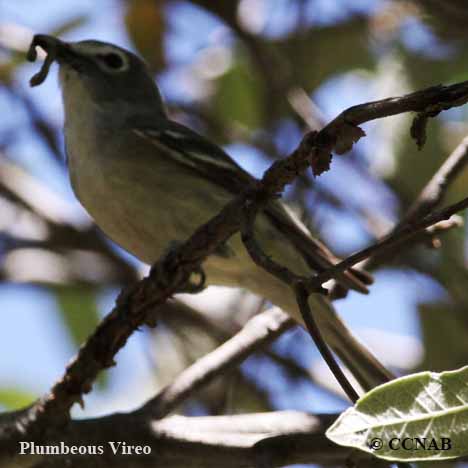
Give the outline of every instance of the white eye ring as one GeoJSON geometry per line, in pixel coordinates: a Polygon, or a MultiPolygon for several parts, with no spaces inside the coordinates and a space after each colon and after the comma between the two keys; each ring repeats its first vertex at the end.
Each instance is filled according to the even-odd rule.
{"type": "Polygon", "coordinates": [[[99,65],[107,71],[116,72],[120,72],[124,71],[128,69],[128,62],[126,58],[121,54],[117,52],[113,51],[104,52],[96,53],[95,56],[99,65]]]}

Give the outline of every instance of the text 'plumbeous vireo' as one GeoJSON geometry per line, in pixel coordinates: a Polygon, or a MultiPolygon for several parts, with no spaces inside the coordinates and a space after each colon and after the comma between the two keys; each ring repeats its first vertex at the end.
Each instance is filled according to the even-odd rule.
{"type": "MultiPolygon", "coordinates": [[[[48,35],[36,35],[33,43],[49,53],[48,64],[53,60],[58,61],[65,116],[65,142],[71,181],[75,194],[97,224],[112,240],[147,264],[156,262],[172,242],[186,240],[198,227],[212,218],[234,197],[251,185],[254,179],[234,162],[222,149],[191,130],[169,119],[157,87],[145,63],[134,54],[111,44],[90,40],[66,43],[48,35]]],[[[255,235],[262,248],[278,262],[304,276],[325,269],[337,260],[321,243],[311,237],[304,226],[278,201],[272,201],[255,221],[255,235]]],[[[277,305],[298,321],[302,321],[294,295],[288,286],[254,264],[237,234],[203,263],[207,284],[232,286],[245,288],[277,305]]],[[[337,316],[329,300],[319,293],[310,297],[310,305],[326,341],[366,389],[388,380],[388,372],[348,331],[337,316]]],[[[351,270],[339,276],[338,281],[346,288],[366,292],[366,286],[351,270]]]]}

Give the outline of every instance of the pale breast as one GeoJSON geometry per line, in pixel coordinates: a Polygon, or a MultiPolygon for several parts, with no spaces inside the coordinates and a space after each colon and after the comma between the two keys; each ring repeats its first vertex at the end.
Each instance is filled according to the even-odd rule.
{"type": "Polygon", "coordinates": [[[144,144],[140,146],[118,134],[107,133],[96,138],[96,127],[86,129],[88,138],[79,145],[77,134],[83,135],[75,126],[70,126],[65,130],[71,182],[77,197],[104,233],[124,248],[146,263],[152,263],[158,259],[172,241],[182,241],[188,238],[195,229],[215,215],[232,196],[226,192],[222,192],[213,187],[209,188],[200,181],[199,177],[185,170],[163,155],[157,154],[157,150],[144,144]],[[103,140],[107,143],[98,145],[94,142],[103,140]]]}

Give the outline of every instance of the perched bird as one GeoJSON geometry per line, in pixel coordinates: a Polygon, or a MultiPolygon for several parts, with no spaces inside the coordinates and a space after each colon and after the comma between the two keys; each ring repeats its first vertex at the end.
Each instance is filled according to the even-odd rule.
{"type": "MultiPolygon", "coordinates": [[[[48,54],[45,65],[31,83],[38,84],[45,79],[50,65],[54,60],[58,63],[65,115],[65,141],[71,183],[75,194],[103,232],[115,242],[145,263],[154,264],[172,242],[186,240],[198,227],[212,218],[235,196],[254,183],[254,179],[230,158],[222,149],[188,128],[169,119],[159,91],[144,61],[132,53],[114,45],[93,40],[67,43],[48,35],[36,35],[31,48],[34,59],[35,45],[43,48],[48,54]]],[[[256,219],[255,236],[265,252],[298,274],[306,275],[323,270],[338,261],[324,245],[312,237],[305,227],[278,201],[272,201],[256,219]]],[[[294,295],[289,287],[256,265],[251,259],[237,233],[202,264],[207,284],[240,287],[245,288],[280,307],[301,324],[302,320],[294,295]]],[[[350,333],[337,316],[329,300],[319,293],[310,296],[310,306],[326,341],[364,388],[368,389],[389,379],[391,375],[350,333]]],[[[350,269],[336,279],[345,288],[367,293],[363,274],[350,269]]]]}

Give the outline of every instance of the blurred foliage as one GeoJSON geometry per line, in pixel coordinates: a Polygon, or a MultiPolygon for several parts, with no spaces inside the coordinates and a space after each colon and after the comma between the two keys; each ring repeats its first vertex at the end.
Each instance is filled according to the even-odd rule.
{"type": "Polygon", "coordinates": [[[32,403],[36,399],[36,395],[26,391],[20,389],[14,388],[4,388],[0,387],[0,406],[3,406],[6,410],[11,410],[15,409],[19,407],[24,407],[32,403]]]}
{"type": "Polygon", "coordinates": [[[74,285],[67,286],[55,286],[55,297],[67,328],[70,332],[72,340],[78,347],[88,337],[99,322],[99,316],[96,302],[97,296],[96,291],[90,288],[79,287],[74,285]]]}
{"type": "Polygon", "coordinates": [[[465,0],[452,0],[448,2],[444,0],[411,0],[416,4],[421,7],[421,12],[425,21],[429,24],[435,33],[448,40],[459,39],[468,36],[466,26],[468,19],[468,10],[465,0]]]}
{"type": "MultiPolygon", "coordinates": [[[[340,87],[349,82],[363,83],[371,99],[400,94],[435,84],[468,79],[467,28],[468,6],[465,1],[424,0],[375,2],[375,8],[355,13],[352,1],[341,1],[342,15],[317,18],[314,0],[285,0],[288,28],[275,28],[275,13],[267,1],[218,2],[195,0],[186,2],[143,0],[115,1],[121,8],[121,22],[133,48],[146,59],[155,74],[185,73],[180,86],[191,99],[173,98],[167,105],[182,112],[182,118],[217,142],[243,143],[255,153],[272,160],[285,154],[283,149],[295,146],[309,116],[319,123],[331,110],[313,104],[326,88],[336,99],[332,112],[343,109],[360,96],[346,96],[340,87]],[[219,22],[222,33],[209,38],[204,30],[199,30],[200,47],[184,66],[171,59],[166,42],[175,29],[173,15],[187,4],[219,22]],[[294,91],[302,102],[290,99],[294,91]]],[[[46,151],[51,160],[61,161],[61,124],[24,90],[23,57],[30,38],[21,24],[4,24],[0,21],[0,105],[12,106],[25,116],[13,130],[5,118],[0,127],[0,274],[3,282],[34,282],[54,297],[71,341],[77,347],[97,324],[99,294],[109,288],[133,282],[139,274],[133,263],[117,253],[98,231],[63,214],[75,209],[67,204],[61,210],[52,202],[44,179],[24,164],[24,151],[34,151],[32,144],[20,146],[26,132],[32,133],[41,152],[46,151]],[[10,266],[15,254],[30,252],[42,261],[36,265],[32,276],[28,263],[10,266]],[[29,171],[35,183],[33,193],[29,180],[9,171],[12,164],[29,171]]],[[[331,183],[313,183],[309,174],[291,195],[309,224],[320,233],[333,228],[322,213],[334,213],[335,219],[352,219],[365,243],[373,233],[369,226],[389,225],[404,212],[444,160],[468,132],[468,111],[465,107],[430,120],[427,143],[420,152],[409,136],[410,119],[402,117],[377,121],[368,129],[367,147],[360,142],[352,152],[339,160],[347,182],[330,172],[331,183]]],[[[425,355],[422,368],[440,371],[461,366],[468,359],[467,276],[465,256],[466,234],[460,230],[445,234],[438,252],[419,245],[394,259],[390,266],[420,272],[444,289],[446,297],[427,300],[422,295],[418,311],[425,355]]],[[[151,333],[148,347],[155,350],[154,369],[158,387],[167,383],[185,367],[239,330],[241,312],[246,312],[241,305],[222,305],[216,319],[202,311],[189,312],[182,308],[167,314],[161,312],[159,327],[151,333]]],[[[197,402],[207,413],[259,411],[273,408],[274,395],[242,369],[201,391],[197,402]]],[[[309,375],[293,357],[268,350],[251,361],[252,366],[264,359],[277,368],[288,386],[309,382],[309,375]]],[[[76,32],[94,18],[86,14],[69,18],[45,32],[65,34],[76,32]]],[[[0,404],[11,408],[31,400],[28,393],[0,388],[0,404]]],[[[444,204],[466,196],[468,171],[464,171],[452,186],[444,204]]],[[[345,245],[325,239],[335,250],[347,252],[360,245],[345,245]]]]}
{"type": "Polygon", "coordinates": [[[224,125],[231,123],[238,123],[250,130],[258,128],[262,123],[262,109],[264,109],[264,104],[261,99],[262,93],[262,83],[260,78],[250,72],[248,65],[240,59],[235,66],[231,67],[224,75],[219,78],[217,85],[217,91],[213,99],[213,110],[224,125]]]}
{"type": "Polygon", "coordinates": [[[127,2],[127,9],[125,15],[125,22],[128,33],[134,45],[138,51],[146,60],[152,71],[158,72],[164,69],[166,65],[166,60],[164,52],[164,40],[166,29],[166,20],[164,12],[164,2],[152,0],[135,0],[127,2]]]}
{"type": "MultiPolygon", "coordinates": [[[[54,294],[61,317],[73,343],[77,349],[91,334],[99,322],[98,302],[98,292],[95,287],[72,284],[70,285],[54,285],[50,287],[50,291],[54,294]]],[[[100,389],[105,389],[108,382],[107,376],[107,372],[103,372],[98,375],[97,383],[100,389]]]]}
{"type": "Polygon", "coordinates": [[[360,16],[350,18],[346,21],[327,26],[317,27],[291,34],[282,39],[272,42],[271,47],[276,50],[281,57],[288,58],[287,64],[295,84],[308,90],[314,90],[324,83],[329,78],[349,71],[362,69],[371,70],[375,67],[375,57],[369,47],[368,19],[360,16]]]}

